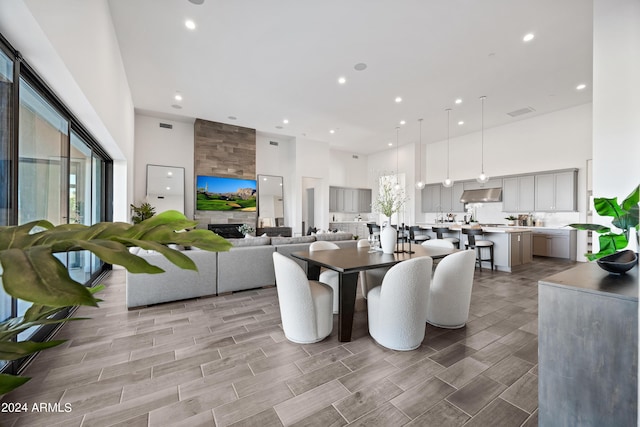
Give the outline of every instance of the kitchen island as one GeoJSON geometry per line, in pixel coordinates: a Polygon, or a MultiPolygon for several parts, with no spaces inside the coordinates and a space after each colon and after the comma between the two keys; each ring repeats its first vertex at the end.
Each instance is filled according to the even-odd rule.
{"type": "MultiPolygon", "coordinates": [[[[513,267],[532,262],[532,234],[530,228],[499,226],[468,225],[444,222],[446,223],[423,223],[418,225],[424,229],[431,238],[436,238],[435,233],[430,230],[435,226],[448,228],[450,232],[445,234],[445,237],[457,237],[460,241],[460,248],[463,249],[468,237],[461,231],[465,228],[481,228],[484,234],[482,239],[494,242],[494,264],[496,269],[502,271],[511,272],[513,267]]],[[[490,262],[483,262],[483,268],[490,268],[490,262]]]]}

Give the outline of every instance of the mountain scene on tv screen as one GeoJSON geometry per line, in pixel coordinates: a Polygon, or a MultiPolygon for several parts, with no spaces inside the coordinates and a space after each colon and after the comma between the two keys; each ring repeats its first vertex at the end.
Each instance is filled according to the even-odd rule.
{"type": "Polygon", "coordinates": [[[248,212],[256,212],[256,194],[255,181],[238,179],[198,176],[197,181],[197,191],[196,210],[210,210],[223,211],[236,210],[248,212]]]}

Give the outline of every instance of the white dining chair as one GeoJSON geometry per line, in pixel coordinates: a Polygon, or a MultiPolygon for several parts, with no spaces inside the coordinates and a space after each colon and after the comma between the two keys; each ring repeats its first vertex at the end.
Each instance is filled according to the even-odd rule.
{"type": "MultiPolygon", "coordinates": [[[[333,313],[338,315],[339,311],[339,273],[336,271],[328,269],[322,269],[319,277],[319,281],[333,287],[333,313]]],[[[310,244],[309,248],[309,252],[324,250],[336,250],[341,248],[336,244],[329,241],[315,241],[310,244]]]]}
{"type": "Polygon", "coordinates": [[[398,263],[390,268],[384,277],[382,285],[374,288],[368,294],[368,314],[369,332],[376,342],[385,347],[395,350],[406,351],[415,349],[420,346],[424,338],[426,326],[427,302],[429,292],[432,263],[431,257],[420,257],[398,263]]]}
{"type": "Polygon", "coordinates": [[[427,314],[426,319],[428,323],[438,327],[454,329],[463,327],[468,320],[476,258],[474,250],[465,250],[444,257],[436,267],[432,280],[427,301],[427,314]]]}
{"type": "Polygon", "coordinates": [[[455,247],[454,243],[448,240],[442,239],[431,239],[424,242],[420,244],[426,247],[440,247],[444,248],[455,249],[455,247]]]}
{"type": "Polygon", "coordinates": [[[333,288],[323,283],[307,279],[303,269],[294,260],[274,251],[273,258],[276,280],[276,285],[283,329],[286,338],[295,343],[305,344],[317,342],[322,340],[331,334],[333,326],[332,306],[333,302],[333,288]]]}

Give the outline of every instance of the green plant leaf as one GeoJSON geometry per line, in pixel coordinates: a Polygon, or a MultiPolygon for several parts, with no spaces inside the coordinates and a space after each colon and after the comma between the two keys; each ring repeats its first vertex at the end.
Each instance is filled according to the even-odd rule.
{"type": "Polygon", "coordinates": [[[610,228],[598,224],[578,223],[574,223],[567,226],[580,230],[594,231],[600,233],[605,233],[610,232],[610,228]]]}
{"type": "Polygon", "coordinates": [[[2,277],[5,291],[13,297],[36,303],[53,307],[61,307],[79,305],[97,306],[97,301],[85,287],[71,279],[65,266],[56,258],[52,254],[49,247],[35,247],[27,251],[12,249],[0,251],[0,262],[4,269],[2,277]]]}
{"type": "Polygon", "coordinates": [[[618,205],[617,197],[612,198],[594,198],[594,207],[597,213],[601,216],[610,216],[616,218],[621,216],[627,213],[618,205]]]}
{"type": "Polygon", "coordinates": [[[122,241],[127,243],[132,246],[138,246],[143,249],[156,251],[163,255],[172,263],[181,268],[197,271],[197,268],[193,260],[177,250],[172,249],[162,244],[151,241],[128,239],[119,239],[122,241]]]}
{"type": "Polygon", "coordinates": [[[32,229],[38,227],[46,229],[50,229],[54,228],[53,224],[44,220],[40,220],[27,223],[19,226],[5,227],[0,227],[0,250],[9,249],[13,247],[17,247],[23,249],[33,245],[36,234],[31,234],[32,229]]]}
{"type": "Polygon", "coordinates": [[[0,373],[0,396],[9,392],[19,387],[31,379],[28,377],[22,377],[8,374],[4,374],[0,373]]]}
{"type": "Polygon", "coordinates": [[[49,348],[57,346],[65,342],[65,340],[52,340],[54,341],[38,342],[29,341],[15,342],[0,342],[0,360],[16,360],[36,352],[49,348]]]}
{"type": "Polygon", "coordinates": [[[640,201],[640,185],[639,185],[635,187],[635,188],[625,199],[622,203],[622,209],[628,211],[633,207],[635,206],[637,208],[640,201]]]}
{"type": "Polygon", "coordinates": [[[76,241],[76,245],[81,248],[90,251],[107,263],[120,265],[124,267],[131,273],[142,273],[155,274],[164,272],[164,270],[150,264],[144,259],[134,254],[130,253],[127,247],[121,243],[111,240],[94,240],[90,241],[76,241]]]}

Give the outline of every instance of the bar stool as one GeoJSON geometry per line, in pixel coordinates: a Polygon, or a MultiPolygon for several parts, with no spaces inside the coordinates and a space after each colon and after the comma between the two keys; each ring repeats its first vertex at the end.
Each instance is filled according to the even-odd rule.
{"type": "Polygon", "coordinates": [[[432,231],[436,233],[436,234],[437,239],[440,239],[449,241],[454,244],[454,245],[458,250],[460,246],[458,238],[448,237],[443,237],[443,233],[449,232],[450,231],[448,227],[432,227],[432,231]]]}
{"type": "Polygon", "coordinates": [[[413,242],[417,244],[420,244],[430,239],[429,235],[423,234],[416,234],[416,232],[420,232],[425,231],[418,226],[410,226],[409,229],[409,239],[413,242]]]}
{"type": "Polygon", "coordinates": [[[491,265],[491,270],[495,269],[494,268],[494,242],[487,240],[476,240],[475,236],[483,235],[482,229],[462,229],[462,233],[468,235],[468,243],[465,244],[465,246],[476,251],[476,261],[481,271],[482,269],[482,261],[490,261],[491,265]],[[490,258],[482,258],[482,248],[489,248],[490,258]]]}

